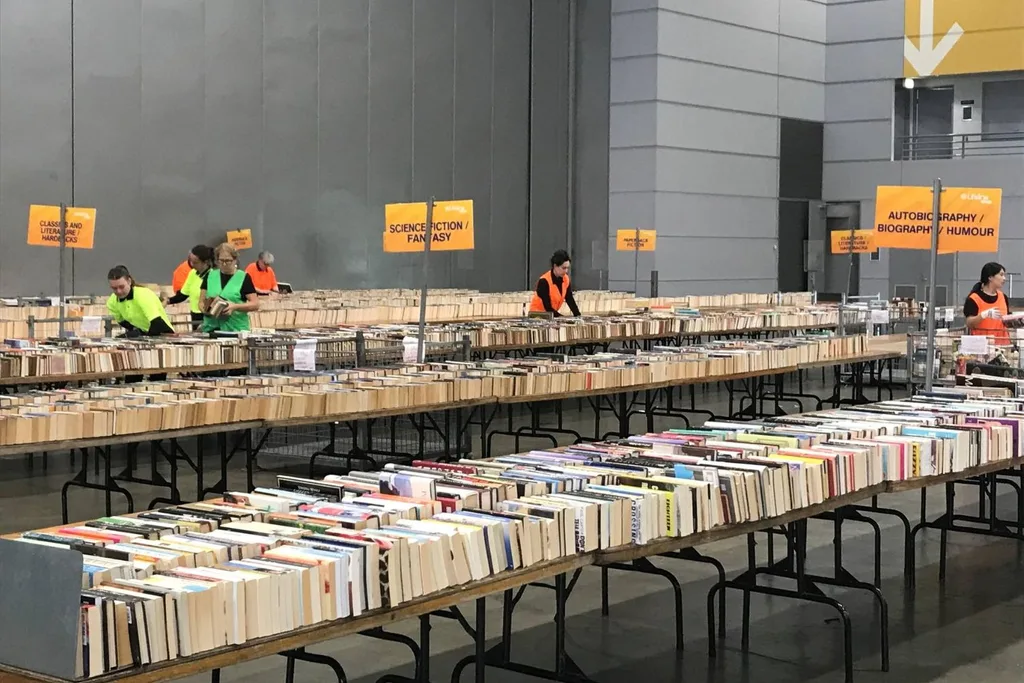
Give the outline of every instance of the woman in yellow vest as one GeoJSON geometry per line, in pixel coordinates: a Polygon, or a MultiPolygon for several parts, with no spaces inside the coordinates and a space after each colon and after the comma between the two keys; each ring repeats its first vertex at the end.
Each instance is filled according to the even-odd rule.
{"type": "Polygon", "coordinates": [[[205,333],[218,331],[233,332],[250,330],[249,313],[259,310],[258,294],[251,278],[245,271],[238,268],[238,254],[235,248],[227,243],[223,243],[214,249],[215,266],[202,277],[200,306],[205,314],[202,328],[205,333]]]}
{"type": "Polygon", "coordinates": [[[980,281],[975,285],[965,302],[963,311],[970,334],[990,336],[996,345],[1010,345],[1010,335],[1002,318],[1010,313],[1006,297],[1001,291],[1005,278],[1005,269],[1000,263],[990,262],[982,268],[980,281]]]}
{"type": "Polygon", "coordinates": [[[530,307],[530,312],[549,312],[555,317],[560,317],[559,311],[564,303],[568,306],[573,316],[580,316],[580,311],[574,299],[570,281],[569,272],[571,264],[569,254],[564,250],[558,250],[551,257],[551,269],[543,274],[538,280],[530,307]]]}
{"type": "Polygon", "coordinates": [[[149,289],[136,285],[128,269],[122,265],[117,265],[108,272],[108,281],[113,293],[107,300],[107,308],[114,321],[121,324],[129,337],[146,335],[151,336],[175,333],[158,295],[149,289]]]}
{"type": "Polygon", "coordinates": [[[202,281],[204,275],[213,267],[213,250],[206,245],[197,245],[190,250],[189,261],[192,266],[188,274],[174,296],[169,298],[165,303],[174,304],[189,301],[192,329],[197,331],[203,323],[204,317],[200,304],[202,281]]]}

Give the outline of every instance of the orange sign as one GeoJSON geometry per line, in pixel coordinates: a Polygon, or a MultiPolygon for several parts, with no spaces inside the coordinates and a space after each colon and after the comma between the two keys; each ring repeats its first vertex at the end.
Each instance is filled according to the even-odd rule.
{"type": "MultiPolygon", "coordinates": [[[[433,208],[430,251],[474,250],[473,200],[455,200],[450,201],[436,201],[433,208]]],[[[389,204],[385,206],[385,230],[383,234],[383,248],[386,253],[424,252],[427,203],[413,203],[389,204]]]]}
{"type": "Polygon", "coordinates": [[[656,247],[656,230],[618,229],[616,236],[616,251],[655,251],[656,247]]]}
{"type": "Polygon", "coordinates": [[[943,75],[1017,71],[1024,68],[1024,52],[1020,49],[1024,36],[1024,3],[1012,0],[905,0],[904,58],[904,76],[912,78],[943,75]]]}
{"type": "Polygon", "coordinates": [[[231,231],[227,231],[226,236],[226,241],[236,249],[247,249],[253,247],[252,235],[250,229],[240,229],[242,230],[231,231]]]}
{"type": "Polygon", "coordinates": [[[872,230],[837,230],[831,232],[831,251],[833,254],[864,253],[870,253],[876,251],[875,240],[875,232],[872,230]],[[852,237],[852,249],[851,246],[851,235],[852,237]]]}
{"type": "MultiPolygon", "coordinates": [[[[950,188],[942,189],[939,222],[939,253],[970,252],[998,253],[1002,190],[999,188],[950,188]]],[[[933,218],[933,195],[930,187],[878,186],[876,198],[875,229],[875,246],[908,249],[930,249],[933,218]]]]}
{"type": "MultiPolygon", "coordinates": [[[[61,213],[59,206],[39,205],[30,205],[27,240],[28,245],[60,247],[61,213]]],[[[93,249],[96,210],[92,208],[67,207],[65,215],[65,246],[70,248],[93,249]]]]}

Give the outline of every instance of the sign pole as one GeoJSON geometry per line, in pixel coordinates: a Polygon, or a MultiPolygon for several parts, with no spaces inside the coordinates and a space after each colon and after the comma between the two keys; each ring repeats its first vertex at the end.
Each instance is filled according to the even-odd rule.
{"type": "MultiPolygon", "coordinates": [[[[953,253],[953,278],[952,287],[953,293],[951,297],[947,297],[947,305],[954,305],[959,299],[959,251],[953,253]]],[[[1012,296],[1012,289],[1009,295],[1012,296]]]]}
{"type": "Polygon", "coordinates": [[[65,260],[67,223],[66,219],[67,207],[63,202],[60,205],[59,267],[59,329],[58,336],[62,339],[65,335],[65,318],[66,314],[65,303],[65,260]]]}
{"type": "Polygon", "coordinates": [[[847,300],[849,298],[852,287],[854,264],[855,231],[851,228],[849,232],[849,258],[848,275],[846,289],[847,300]]]}
{"type": "Polygon", "coordinates": [[[639,228],[635,228],[634,251],[634,296],[638,296],[638,265],[640,241],[640,232],[639,228]]]}
{"type": "Polygon", "coordinates": [[[432,218],[435,199],[432,195],[427,204],[426,212],[423,265],[423,280],[420,301],[417,358],[419,363],[423,363],[425,359],[425,324],[428,283],[428,266],[432,234],[432,218]]]}
{"type": "Polygon", "coordinates": [[[933,184],[933,214],[931,236],[931,244],[929,270],[929,290],[927,318],[927,331],[925,387],[925,391],[931,391],[934,367],[935,333],[936,320],[935,315],[937,254],[939,241],[940,219],[942,184],[940,179],[936,178],[933,184]]]}

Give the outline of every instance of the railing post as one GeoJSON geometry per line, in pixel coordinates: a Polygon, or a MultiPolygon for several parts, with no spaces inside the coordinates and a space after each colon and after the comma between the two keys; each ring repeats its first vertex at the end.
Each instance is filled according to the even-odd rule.
{"type": "Polygon", "coordinates": [[[27,325],[28,335],[29,339],[35,339],[35,317],[31,315],[27,319],[27,325]]]}
{"type": "Polygon", "coordinates": [[[464,334],[461,341],[462,360],[465,362],[470,362],[471,360],[472,348],[471,339],[468,334],[464,334]]]}
{"type": "Polygon", "coordinates": [[[913,381],[913,371],[915,360],[914,356],[915,352],[914,337],[914,333],[908,333],[907,338],[907,385],[906,387],[908,394],[913,395],[914,382],[913,381]]]}
{"type": "Polygon", "coordinates": [[[650,298],[656,298],[660,295],[658,293],[659,285],[659,271],[655,270],[652,270],[650,276],[650,298]]]}
{"type": "Polygon", "coordinates": [[[113,319],[109,316],[104,318],[104,336],[108,338],[113,336],[113,319]]]}
{"type": "Polygon", "coordinates": [[[256,354],[257,350],[251,338],[246,340],[247,362],[247,370],[248,374],[253,375],[257,374],[258,364],[256,354]]]}
{"type": "Polygon", "coordinates": [[[365,367],[366,355],[365,337],[363,330],[357,330],[355,334],[355,367],[365,367]]]}

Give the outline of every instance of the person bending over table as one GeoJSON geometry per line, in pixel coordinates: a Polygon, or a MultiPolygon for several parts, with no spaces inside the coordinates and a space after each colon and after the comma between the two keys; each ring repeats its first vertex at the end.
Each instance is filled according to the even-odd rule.
{"type": "Polygon", "coordinates": [[[278,283],[275,272],[271,265],[274,263],[274,255],[268,251],[261,251],[258,255],[257,260],[246,267],[245,271],[251,278],[258,294],[261,295],[266,295],[279,292],[278,283]]]}
{"type": "Polygon", "coordinates": [[[158,295],[149,289],[136,285],[128,269],[123,265],[117,265],[108,272],[108,279],[112,292],[107,301],[107,309],[114,320],[122,325],[128,337],[153,336],[175,333],[158,295]]]}
{"type": "Polygon", "coordinates": [[[1005,269],[1000,263],[990,262],[983,266],[979,281],[965,300],[963,311],[970,334],[990,336],[996,345],[1010,345],[1009,332],[1003,319],[1010,311],[1006,297],[1001,290],[1005,279],[1005,269]]]}
{"type": "Polygon", "coordinates": [[[558,250],[550,257],[551,269],[543,274],[539,278],[531,301],[530,312],[540,313],[545,312],[551,313],[555,317],[561,317],[559,311],[564,303],[568,306],[573,316],[580,317],[580,311],[574,299],[569,274],[571,263],[569,255],[565,250],[558,250]]]}
{"type": "Polygon", "coordinates": [[[208,246],[203,244],[194,246],[189,255],[189,262],[192,266],[184,282],[177,290],[175,295],[167,299],[166,304],[174,304],[188,301],[190,309],[192,330],[197,330],[201,327],[204,317],[200,304],[200,299],[203,276],[212,268],[213,256],[213,250],[208,246]]]}
{"type": "Polygon", "coordinates": [[[231,332],[246,331],[250,329],[249,313],[259,310],[258,295],[251,277],[246,273],[238,268],[238,254],[236,249],[228,243],[223,243],[214,249],[215,267],[208,271],[202,280],[200,306],[205,315],[202,327],[203,332],[227,331],[231,332]]]}

